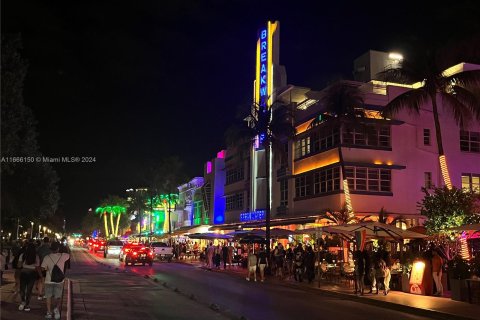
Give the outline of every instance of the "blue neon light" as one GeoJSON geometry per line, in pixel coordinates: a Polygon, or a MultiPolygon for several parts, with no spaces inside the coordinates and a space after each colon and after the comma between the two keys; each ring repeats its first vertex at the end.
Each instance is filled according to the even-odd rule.
{"type": "Polygon", "coordinates": [[[260,32],[260,71],[259,98],[260,96],[259,102],[260,106],[266,106],[268,97],[268,92],[267,90],[268,82],[268,36],[267,29],[262,29],[260,32]]]}
{"type": "Polygon", "coordinates": [[[264,220],[265,218],[265,210],[256,210],[254,211],[241,213],[240,216],[240,221],[243,222],[247,221],[264,220]]]}

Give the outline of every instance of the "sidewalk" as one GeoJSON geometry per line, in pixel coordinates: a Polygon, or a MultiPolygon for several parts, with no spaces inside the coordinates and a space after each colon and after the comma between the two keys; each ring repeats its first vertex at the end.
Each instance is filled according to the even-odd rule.
{"type": "MultiPolygon", "coordinates": [[[[15,284],[14,277],[14,270],[11,269],[4,272],[2,285],[0,288],[0,319],[5,320],[16,320],[20,319],[25,320],[33,320],[44,319],[46,312],[46,300],[37,301],[37,294],[33,292],[30,303],[31,311],[27,312],[17,310],[21,300],[19,295],[14,293],[14,288],[15,284]]],[[[66,319],[66,288],[63,295],[63,303],[61,313],[61,319],[66,319]]]]}
{"type": "MultiPolygon", "coordinates": [[[[373,294],[366,294],[363,296],[358,296],[353,293],[354,288],[343,285],[327,282],[323,279],[319,286],[317,279],[311,283],[305,282],[301,283],[294,281],[293,277],[282,280],[272,276],[266,276],[266,282],[289,287],[301,288],[310,292],[339,297],[384,308],[411,313],[421,316],[429,317],[437,319],[447,319],[451,320],[458,319],[480,319],[480,305],[472,304],[465,302],[454,301],[449,298],[418,295],[415,295],[398,291],[391,291],[386,297],[382,291],[379,295],[373,294]]],[[[237,265],[228,266],[225,271],[222,264],[220,269],[212,268],[211,272],[221,272],[228,273],[243,278],[246,276],[247,270],[237,265]]],[[[189,260],[183,260],[175,262],[191,265],[198,268],[207,269],[202,262],[189,260]]]]}

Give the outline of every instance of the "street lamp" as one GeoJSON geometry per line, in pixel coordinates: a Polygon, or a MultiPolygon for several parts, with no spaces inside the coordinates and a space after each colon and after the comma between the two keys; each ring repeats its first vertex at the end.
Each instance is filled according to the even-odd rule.
{"type": "Polygon", "coordinates": [[[33,239],[33,228],[34,222],[32,221],[30,221],[31,225],[31,239],[33,239]]]}
{"type": "Polygon", "coordinates": [[[43,235],[45,238],[46,234],[45,235],[46,231],[47,227],[45,226],[43,226],[43,235]]]}
{"type": "Polygon", "coordinates": [[[41,226],[39,223],[38,233],[38,237],[40,240],[41,236],[41,226]]]}

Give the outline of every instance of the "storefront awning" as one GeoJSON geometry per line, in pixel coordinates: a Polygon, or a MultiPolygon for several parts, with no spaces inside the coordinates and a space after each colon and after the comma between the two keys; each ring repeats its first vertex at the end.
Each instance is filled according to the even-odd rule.
{"type": "Polygon", "coordinates": [[[187,226],[181,227],[173,231],[171,235],[173,236],[177,236],[181,235],[197,233],[204,233],[208,231],[210,227],[210,225],[196,225],[194,226],[187,226]]]}
{"type": "MultiPolygon", "coordinates": [[[[239,222],[218,225],[214,225],[209,228],[210,231],[223,230],[232,230],[246,228],[260,228],[265,227],[265,220],[261,221],[239,222]]],[[[279,218],[271,219],[270,224],[271,227],[278,226],[285,226],[295,224],[299,224],[314,223],[319,216],[306,216],[304,217],[299,217],[279,218]]]]}

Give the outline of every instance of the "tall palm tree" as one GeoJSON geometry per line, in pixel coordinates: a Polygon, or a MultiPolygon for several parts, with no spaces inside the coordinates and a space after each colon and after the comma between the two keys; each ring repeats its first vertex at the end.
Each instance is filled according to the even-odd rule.
{"type": "Polygon", "coordinates": [[[439,50],[426,50],[420,55],[414,56],[410,59],[404,59],[397,68],[388,69],[378,74],[386,81],[391,81],[409,84],[422,83],[417,87],[413,88],[400,95],[387,104],[383,111],[384,117],[391,117],[403,109],[419,114],[423,105],[430,102],[432,106],[439,160],[443,179],[446,186],[450,189],[452,188],[442,140],[442,132],[439,118],[438,105],[438,98],[442,101],[444,108],[452,113],[457,124],[462,128],[469,119],[480,120],[480,100],[472,93],[471,88],[477,88],[480,84],[480,70],[458,72],[456,73],[445,70],[455,64],[445,58],[446,54],[439,50]]]}
{"type": "MultiPolygon", "coordinates": [[[[278,157],[282,157],[284,153],[283,148],[285,142],[295,136],[296,130],[294,124],[294,111],[292,105],[276,101],[269,108],[263,107],[255,103],[250,107],[250,113],[246,119],[248,120],[248,125],[243,124],[230,127],[227,131],[225,136],[228,147],[237,146],[237,154],[243,154],[246,150],[250,150],[255,143],[260,148],[264,148],[265,152],[265,157],[266,199],[265,215],[266,237],[266,242],[270,244],[270,219],[271,215],[270,190],[270,152],[278,157]]],[[[269,244],[267,247],[267,256],[270,250],[269,244]]]]}
{"type": "Polygon", "coordinates": [[[131,195],[128,206],[129,212],[134,213],[136,212],[137,217],[139,225],[140,233],[142,232],[143,214],[147,208],[147,193],[145,189],[136,189],[131,195]]]}
{"type": "Polygon", "coordinates": [[[359,125],[361,119],[365,117],[364,106],[364,96],[361,90],[355,85],[349,82],[343,81],[339,81],[327,88],[320,99],[322,109],[316,116],[310,124],[309,129],[317,126],[327,119],[331,122],[331,126],[339,129],[340,139],[338,142],[338,153],[341,170],[342,179],[346,205],[349,215],[353,215],[353,210],[345,168],[342,149],[342,131],[351,131],[354,127],[359,125]]]}
{"type": "Polygon", "coordinates": [[[126,213],[126,207],[127,203],[125,199],[117,196],[109,196],[102,201],[100,206],[96,210],[96,212],[104,217],[104,223],[105,227],[106,237],[112,236],[113,237],[118,237],[118,228],[121,216],[121,215],[126,213]],[[111,227],[110,232],[108,227],[107,216],[109,216],[110,220],[111,227]],[[115,216],[117,218],[115,225],[114,221],[115,216]]]}
{"type": "Polygon", "coordinates": [[[165,218],[168,223],[168,233],[171,234],[172,230],[171,214],[172,205],[174,209],[178,199],[178,186],[184,183],[187,179],[187,174],[186,176],[183,162],[176,156],[171,156],[162,159],[159,164],[152,169],[152,174],[149,185],[156,194],[156,196],[164,195],[162,200],[166,201],[168,211],[165,218]]]}

